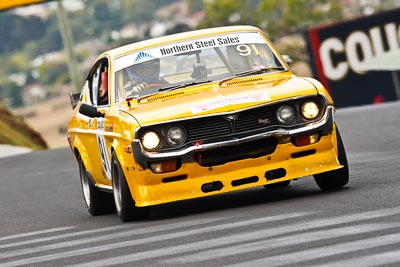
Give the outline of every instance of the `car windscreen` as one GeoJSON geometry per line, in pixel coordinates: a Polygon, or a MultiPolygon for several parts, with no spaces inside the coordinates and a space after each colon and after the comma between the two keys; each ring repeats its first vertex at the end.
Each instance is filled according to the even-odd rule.
{"type": "Polygon", "coordinates": [[[232,33],[218,36],[206,37],[160,46],[126,55],[115,60],[115,72],[116,99],[123,100],[128,96],[141,96],[156,93],[161,89],[177,85],[192,84],[205,81],[208,82],[222,80],[250,70],[265,68],[282,68],[283,66],[269,46],[266,40],[258,33],[232,33]]]}

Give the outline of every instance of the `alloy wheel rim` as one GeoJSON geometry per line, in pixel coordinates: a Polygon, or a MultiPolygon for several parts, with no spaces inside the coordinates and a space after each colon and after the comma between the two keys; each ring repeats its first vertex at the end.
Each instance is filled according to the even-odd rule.
{"type": "Polygon", "coordinates": [[[120,212],[121,210],[121,194],[119,174],[118,167],[115,163],[113,166],[113,173],[112,177],[113,181],[113,192],[115,204],[117,211],[120,212]]]}
{"type": "Polygon", "coordinates": [[[82,188],[85,201],[87,206],[89,207],[91,202],[90,199],[90,193],[89,182],[84,166],[82,162],[81,165],[80,172],[82,188]]]}

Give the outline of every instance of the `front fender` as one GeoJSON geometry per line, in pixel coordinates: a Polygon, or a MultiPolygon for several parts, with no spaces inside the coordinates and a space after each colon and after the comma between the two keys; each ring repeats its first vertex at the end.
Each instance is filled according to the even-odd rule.
{"type": "MultiPolygon", "coordinates": [[[[79,156],[85,166],[86,170],[90,173],[91,173],[92,167],[92,165],[90,161],[90,158],[87,151],[84,147],[82,143],[79,138],[76,138],[72,146],[74,149],[74,153],[77,160],[78,162],[79,156]]],[[[79,162],[78,163],[79,165],[79,162]]]]}

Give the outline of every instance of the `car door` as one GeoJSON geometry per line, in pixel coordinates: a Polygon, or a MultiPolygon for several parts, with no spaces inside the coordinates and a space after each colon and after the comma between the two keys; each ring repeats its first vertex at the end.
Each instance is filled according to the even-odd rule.
{"type": "MultiPolygon", "coordinates": [[[[95,180],[96,183],[111,185],[111,171],[110,150],[111,140],[107,132],[112,131],[112,123],[107,120],[107,116],[94,118],[82,115],[80,123],[82,128],[86,128],[87,130],[82,138],[92,169],[89,170],[95,180]]],[[[108,78],[108,69],[109,67],[107,59],[102,59],[95,63],[89,74],[87,81],[87,96],[86,104],[93,106],[100,112],[104,114],[108,114],[110,107],[110,97],[108,78]]]]}

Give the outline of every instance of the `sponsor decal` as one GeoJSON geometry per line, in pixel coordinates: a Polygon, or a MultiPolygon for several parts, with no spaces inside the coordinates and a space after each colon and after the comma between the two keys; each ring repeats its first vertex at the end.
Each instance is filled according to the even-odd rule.
{"type": "Polygon", "coordinates": [[[115,60],[115,71],[118,71],[132,65],[132,64],[144,62],[156,58],[160,58],[173,55],[177,55],[183,53],[196,51],[209,48],[213,48],[231,45],[247,44],[252,43],[266,43],[266,41],[259,33],[253,32],[247,33],[233,33],[225,35],[206,37],[185,41],[157,47],[126,55],[115,60]]]}
{"type": "Polygon", "coordinates": [[[137,63],[144,62],[150,60],[155,58],[151,55],[147,53],[143,52],[139,52],[134,62],[135,64],[137,63]]]}
{"type": "Polygon", "coordinates": [[[258,102],[262,101],[266,101],[270,100],[270,96],[266,93],[262,94],[259,94],[246,96],[228,97],[203,104],[192,107],[191,106],[191,110],[192,114],[195,114],[215,109],[230,105],[258,102]]]}
{"type": "Polygon", "coordinates": [[[110,125],[105,127],[105,131],[108,132],[113,132],[113,124],[110,125]]]}
{"type": "Polygon", "coordinates": [[[105,176],[109,179],[111,179],[111,164],[109,154],[107,151],[106,142],[104,132],[105,128],[104,125],[105,119],[103,118],[99,118],[97,122],[97,131],[96,135],[98,144],[99,151],[102,163],[103,169],[105,176]]]}
{"type": "Polygon", "coordinates": [[[400,26],[399,22],[400,8],[391,10],[351,20],[310,29],[307,35],[307,47],[310,55],[313,73],[331,93],[337,107],[353,106],[392,101],[400,98],[400,26]]]}
{"type": "MultiPolygon", "coordinates": [[[[323,41],[319,48],[319,53],[323,69],[327,78],[331,80],[340,80],[346,77],[350,69],[355,72],[362,74],[370,68],[379,68],[384,69],[388,67],[383,64],[377,65],[376,63],[383,60],[378,60],[390,54],[400,55],[400,47],[398,34],[400,31],[400,27],[394,23],[389,23],[384,25],[369,28],[366,32],[358,30],[351,32],[344,41],[336,37],[331,37],[323,41]],[[334,55],[344,55],[344,59],[333,60],[333,56],[334,55]],[[387,43],[387,52],[384,48],[387,43]]],[[[395,63],[388,60],[388,64],[395,63]]],[[[400,69],[398,61],[396,62],[397,65],[400,69]]]]}
{"type": "Polygon", "coordinates": [[[228,45],[239,44],[240,42],[239,37],[228,37],[224,38],[218,37],[220,38],[211,38],[209,39],[196,41],[180,45],[180,44],[160,48],[161,56],[180,53],[185,52],[202,49],[202,48],[219,47],[217,46],[228,45]]]}

